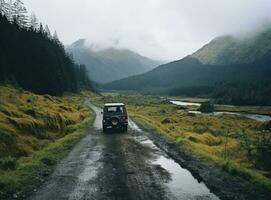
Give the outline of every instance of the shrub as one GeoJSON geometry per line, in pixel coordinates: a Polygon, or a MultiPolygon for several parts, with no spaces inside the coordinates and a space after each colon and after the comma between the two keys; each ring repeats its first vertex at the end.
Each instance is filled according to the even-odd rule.
{"type": "Polygon", "coordinates": [[[208,127],[206,126],[199,125],[195,125],[193,128],[193,131],[197,133],[204,133],[208,131],[208,127]]]}
{"type": "Polygon", "coordinates": [[[261,127],[261,129],[271,131],[271,121],[270,121],[263,123],[263,125],[261,127]]]}
{"type": "Polygon", "coordinates": [[[214,104],[212,104],[209,102],[205,102],[204,104],[203,102],[198,110],[204,113],[212,113],[214,110],[214,104]]]}
{"type": "Polygon", "coordinates": [[[266,167],[270,169],[271,165],[271,132],[267,131],[257,131],[255,135],[257,136],[254,138],[248,136],[247,134],[243,133],[242,136],[241,145],[245,150],[249,159],[252,160],[256,160],[263,164],[266,167]]]}
{"type": "Polygon", "coordinates": [[[0,169],[5,170],[15,170],[16,168],[16,159],[12,157],[8,156],[10,157],[7,157],[0,159],[0,169]]]}
{"type": "Polygon", "coordinates": [[[162,120],[161,123],[164,124],[175,123],[177,122],[173,119],[170,118],[166,118],[162,120]]]}
{"type": "Polygon", "coordinates": [[[258,134],[258,139],[256,141],[256,147],[257,159],[258,159],[262,162],[269,168],[271,167],[271,133],[267,131],[259,131],[258,134]]]}

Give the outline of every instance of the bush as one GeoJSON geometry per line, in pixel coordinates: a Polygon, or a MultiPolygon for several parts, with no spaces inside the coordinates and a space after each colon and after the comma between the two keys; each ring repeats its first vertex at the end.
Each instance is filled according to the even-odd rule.
{"type": "Polygon", "coordinates": [[[259,131],[258,134],[258,140],[256,142],[256,147],[257,159],[264,163],[269,169],[271,166],[271,133],[267,131],[259,131]]]}
{"type": "Polygon", "coordinates": [[[203,113],[212,113],[214,110],[214,105],[209,102],[205,102],[207,103],[202,103],[199,109],[197,109],[203,113]]]}
{"type": "Polygon", "coordinates": [[[0,169],[5,170],[15,170],[16,168],[16,159],[12,157],[9,156],[9,157],[4,158],[0,159],[0,169]]]}
{"type": "Polygon", "coordinates": [[[242,138],[241,145],[245,150],[249,159],[252,160],[256,160],[263,164],[263,165],[269,169],[270,169],[271,165],[271,133],[268,131],[259,131],[257,132],[256,133],[256,138],[252,138],[248,136],[248,135],[244,133],[242,134],[242,138]]]}
{"type": "Polygon", "coordinates": [[[168,118],[166,118],[162,120],[161,123],[163,124],[176,123],[177,123],[174,119],[168,118]]]}
{"type": "Polygon", "coordinates": [[[269,122],[265,122],[262,126],[261,128],[264,130],[266,130],[271,131],[271,121],[267,121],[269,122]]]}
{"type": "Polygon", "coordinates": [[[199,125],[197,126],[196,124],[193,128],[193,131],[197,133],[204,133],[208,131],[209,130],[208,127],[199,125]]]}

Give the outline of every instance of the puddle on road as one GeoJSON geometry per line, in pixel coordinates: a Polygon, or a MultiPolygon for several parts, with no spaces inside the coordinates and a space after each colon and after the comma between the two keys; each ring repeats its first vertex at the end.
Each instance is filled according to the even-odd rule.
{"type": "MultiPolygon", "coordinates": [[[[177,163],[172,159],[170,158],[159,148],[149,139],[145,136],[141,135],[139,136],[135,136],[136,140],[143,145],[146,145],[154,150],[157,158],[153,160],[152,164],[159,165],[170,173],[172,179],[166,184],[173,195],[178,199],[183,199],[192,200],[199,199],[203,200],[206,199],[215,200],[219,200],[219,198],[211,192],[203,182],[198,182],[189,171],[183,168],[177,163]]],[[[131,119],[129,122],[130,128],[137,131],[142,132],[142,131],[131,119]]]]}
{"type": "Polygon", "coordinates": [[[165,169],[171,174],[171,178],[172,180],[168,183],[167,184],[173,194],[179,199],[207,199],[218,200],[220,199],[210,192],[210,191],[203,182],[199,183],[192,175],[189,171],[183,168],[177,163],[173,160],[169,158],[162,156],[160,156],[155,162],[154,160],[154,164],[158,164],[165,169]]]}
{"type": "Polygon", "coordinates": [[[129,118],[128,124],[129,122],[129,127],[133,130],[141,132],[142,131],[137,125],[137,124],[130,119],[129,118]]]}
{"type": "MultiPolygon", "coordinates": [[[[149,139],[144,135],[137,136],[132,137],[141,144],[149,147],[154,150],[153,152],[155,155],[156,159],[152,160],[152,165],[160,165],[164,169],[169,172],[171,176],[171,180],[165,184],[169,189],[172,194],[178,199],[194,200],[198,199],[205,200],[219,200],[219,198],[212,193],[210,191],[207,187],[203,182],[198,182],[189,171],[183,168],[177,163],[172,159],[170,158],[159,148],[149,139]]],[[[96,119],[93,126],[97,129],[101,129],[102,126],[101,121],[102,117],[101,113],[101,109],[97,107],[93,108],[96,113],[96,119]]],[[[134,122],[129,118],[129,125],[130,129],[140,133],[144,131],[134,122]]],[[[83,173],[81,177],[83,182],[86,181],[83,177],[87,175],[83,173]]]]}
{"type": "Polygon", "coordinates": [[[85,152],[81,155],[84,160],[85,158],[84,169],[78,177],[78,181],[73,191],[69,196],[69,200],[73,200],[82,199],[86,193],[90,194],[94,194],[97,189],[98,188],[94,188],[95,184],[93,184],[93,187],[89,187],[89,183],[94,181],[100,168],[101,168],[101,163],[98,162],[101,157],[102,148],[100,147],[101,148],[96,150],[98,151],[91,151],[85,152]]]}

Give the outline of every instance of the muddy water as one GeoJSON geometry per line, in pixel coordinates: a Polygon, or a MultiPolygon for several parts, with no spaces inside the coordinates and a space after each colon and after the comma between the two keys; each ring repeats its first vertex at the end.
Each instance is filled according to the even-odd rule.
{"type": "MultiPolygon", "coordinates": [[[[150,162],[155,165],[160,165],[164,169],[170,174],[170,180],[166,184],[172,194],[178,199],[207,199],[218,200],[219,198],[210,191],[203,182],[198,182],[189,171],[183,168],[177,163],[172,159],[170,158],[150,140],[144,135],[139,135],[134,138],[142,144],[147,146],[155,150],[156,158],[150,162]]],[[[132,120],[129,121],[131,129],[135,130],[139,132],[144,133],[144,131],[137,126],[132,120]]]]}
{"type": "Polygon", "coordinates": [[[244,117],[258,121],[263,122],[270,121],[271,119],[271,117],[266,115],[252,114],[241,113],[233,112],[219,112],[207,113],[203,113],[199,111],[189,111],[189,113],[199,114],[206,115],[210,115],[217,116],[225,114],[235,115],[244,117]]]}
{"type": "MultiPolygon", "coordinates": [[[[254,114],[247,113],[233,112],[216,112],[205,114],[207,113],[202,113],[199,111],[188,111],[191,113],[200,114],[209,115],[213,115],[215,116],[225,114],[237,115],[240,116],[255,120],[263,122],[269,121],[271,120],[271,116],[266,115],[254,114]]],[[[202,104],[197,103],[193,103],[180,101],[170,101],[172,104],[184,106],[198,106],[198,107],[202,104]]],[[[233,107],[235,106],[228,105],[226,106],[233,107]]]]}

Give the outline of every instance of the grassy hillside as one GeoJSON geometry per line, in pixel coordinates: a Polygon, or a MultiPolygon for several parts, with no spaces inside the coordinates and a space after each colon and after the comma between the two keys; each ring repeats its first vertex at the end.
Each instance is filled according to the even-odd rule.
{"type": "Polygon", "coordinates": [[[100,105],[104,102],[123,102],[127,104],[128,111],[130,116],[138,120],[142,123],[152,127],[158,130],[162,136],[179,146],[181,150],[213,166],[221,169],[233,175],[237,175],[271,191],[271,159],[270,155],[271,147],[271,139],[270,134],[271,128],[270,123],[265,123],[234,115],[211,116],[201,115],[196,115],[183,110],[179,110],[177,106],[169,104],[158,97],[151,96],[125,95],[106,95],[101,99],[96,100],[100,105]]]}
{"type": "Polygon", "coordinates": [[[97,50],[92,47],[87,45],[85,40],[81,39],[66,48],[70,52],[72,53],[74,58],[76,62],[86,65],[89,72],[91,79],[99,83],[104,83],[134,75],[146,72],[161,64],[161,62],[155,61],[146,57],[140,55],[132,51],[125,49],[120,49],[110,48],[97,50]]]}
{"type": "Polygon", "coordinates": [[[216,38],[193,54],[190,56],[197,59],[204,64],[221,65],[244,64],[254,63],[255,62],[262,59],[267,56],[270,56],[271,52],[271,26],[260,31],[255,32],[248,35],[236,36],[224,36],[216,38]]]}
{"type": "Polygon", "coordinates": [[[24,194],[32,190],[39,185],[42,179],[46,176],[51,173],[52,166],[67,153],[78,140],[85,134],[84,128],[93,118],[89,109],[85,107],[83,103],[86,97],[91,97],[90,93],[77,95],[70,94],[63,97],[54,97],[47,95],[37,95],[23,90],[8,86],[0,86],[0,187],[0,198],[7,198],[14,194],[24,194]]]}

